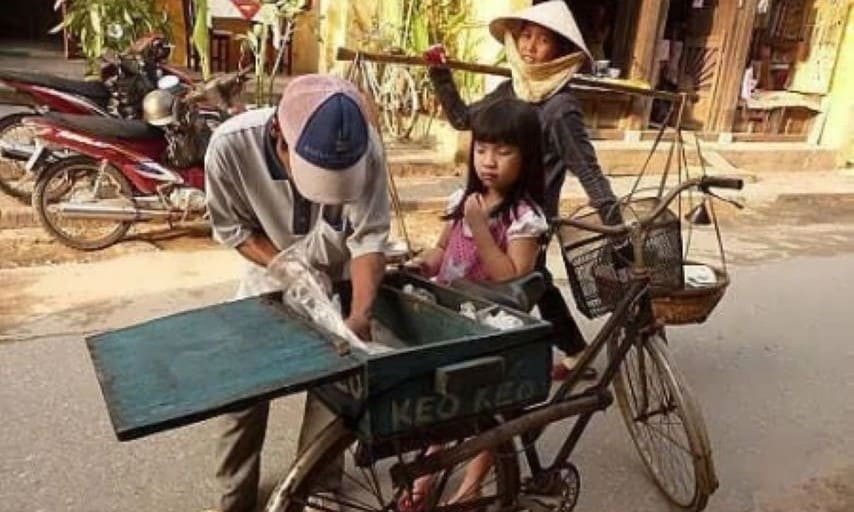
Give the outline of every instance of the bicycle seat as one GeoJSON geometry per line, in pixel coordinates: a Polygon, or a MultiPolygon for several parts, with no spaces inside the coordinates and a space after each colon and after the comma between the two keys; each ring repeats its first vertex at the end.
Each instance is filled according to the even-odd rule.
{"type": "Polygon", "coordinates": [[[539,300],[545,290],[545,279],[541,273],[534,271],[525,275],[507,281],[494,283],[480,283],[467,280],[456,280],[451,283],[452,287],[492,302],[522,311],[530,311],[539,300]]]}
{"type": "Polygon", "coordinates": [[[102,82],[98,81],[85,81],[68,79],[63,77],[30,72],[23,72],[8,70],[0,70],[0,80],[5,80],[50,88],[60,91],[86,97],[104,106],[110,98],[110,92],[102,82]]]}
{"type": "Polygon", "coordinates": [[[142,121],[110,118],[98,116],[71,114],[62,114],[49,112],[44,116],[50,123],[76,131],[109,139],[142,140],[161,139],[165,136],[162,132],[142,121]]]}

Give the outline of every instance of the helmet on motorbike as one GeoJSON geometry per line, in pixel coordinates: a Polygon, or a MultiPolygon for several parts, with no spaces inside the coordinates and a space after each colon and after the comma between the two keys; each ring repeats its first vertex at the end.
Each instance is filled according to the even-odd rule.
{"type": "Polygon", "coordinates": [[[175,96],[166,90],[158,89],[147,93],[143,100],[143,112],[145,121],[154,126],[165,126],[174,122],[175,118],[173,109],[175,101],[175,96]]]}

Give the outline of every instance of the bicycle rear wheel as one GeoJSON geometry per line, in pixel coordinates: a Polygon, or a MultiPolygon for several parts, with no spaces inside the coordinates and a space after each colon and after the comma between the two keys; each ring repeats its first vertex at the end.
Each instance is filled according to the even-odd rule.
{"type": "MultiPolygon", "coordinates": [[[[699,511],[705,508],[709,497],[717,485],[707,433],[700,411],[683,377],[673,363],[662,334],[639,337],[628,351],[614,382],[615,393],[622,415],[639,454],[656,484],[671,502],[686,510],[699,511]]],[[[613,357],[618,345],[616,337],[608,347],[613,357]]]]}
{"type": "Polygon", "coordinates": [[[419,113],[418,93],[414,80],[407,70],[398,66],[390,66],[385,69],[379,90],[377,101],[382,111],[382,119],[385,132],[396,139],[405,139],[409,137],[415,125],[419,113]]]}
{"type": "Polygon", "coordinates": [[[388,470],[400,460],[408,462],[425,455],[432,443],[426,440],[419,442],[407,441],[405,448],[398,448],[394,454],[384,458],[374,457],[370,449],[360,444],[351,430],[347,429],[340,419],[329,426],[296,461],[287,477],[276,486],[267,504],[266,512],[299,512],[305,510],[383,512],[403,510],[433,511],[499,511],[507,508],[517,499],[519,473],[516,455],[511,443],[502,444],[489,451],[493,463],[477,486],[463,486],[463,477],[470,460],[431,475],[430,493],[418,496],[419,505],[401,506],[413,488],[414,482],[404,487],[395,486],[388,470]],[[339,478],[334,470],[343,458],[343,475],[339,478]],[[463,497],[452,503],[452,498],[463,490],[463,497]]]}

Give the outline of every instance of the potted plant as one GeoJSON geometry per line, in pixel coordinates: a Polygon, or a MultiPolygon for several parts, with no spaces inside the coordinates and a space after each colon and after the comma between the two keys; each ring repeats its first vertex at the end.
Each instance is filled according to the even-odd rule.
{"type": "Polygon", "coordinates": [[[154,0],[56,0],[54,10],[63,10],[64,14],[62,22],[52,29],[51,34],[64,30],[70,32],[78,42],[81,50],[87,61],[87,73],[92,74],[98,71],[98,60],[106,50],[122,52],[134,41],[143,35],[156,32],[169,37],[169,29],[167,13],[157,10],[154,0]]]}

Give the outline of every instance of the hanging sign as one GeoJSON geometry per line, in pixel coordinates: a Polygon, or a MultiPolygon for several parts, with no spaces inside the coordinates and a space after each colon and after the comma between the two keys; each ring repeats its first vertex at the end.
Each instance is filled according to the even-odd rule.
{"type": "Polygon", "coordinates": [[[247,20],[251,21],[253,18],[261,8],[261,0],[231,0],[231,2],[240,12],[243,17],[247,20]]]}

